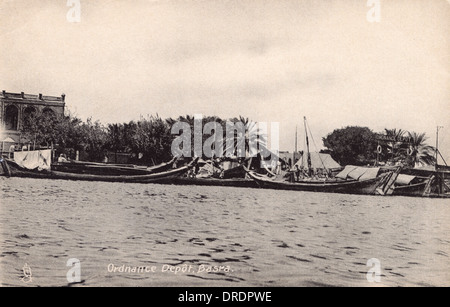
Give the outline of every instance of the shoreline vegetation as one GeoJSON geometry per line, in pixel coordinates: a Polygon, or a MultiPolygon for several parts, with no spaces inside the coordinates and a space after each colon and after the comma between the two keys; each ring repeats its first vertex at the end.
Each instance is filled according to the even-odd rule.
{"type": "MultiPolygon", "coordinates": [[[[21,132],[22,143],[31,148],[54,147],[58,154],[62,153],[71,159],[78,158],[83,161],[103,162],[107,154],[117,155],[124,154],[129,156],[132,163],[146,165],[155,165],[170,160],[173,156],[171,149],[173,140],[180,135],[170,133],[172,126],[177,122],[184,122],[194,127],[194,116],[189,115],[163,119],[158,114],[143,116],[138,120],[128,122],[103,124],[99,121],[93,121],[91,117],[84,121],[71,114],[60,117],[43,114],[39,116],[31,116],[25,119],[21,132]]],[[[425,133],[410,132],[402,129],[386,129],[380,132],[374,132],[369,127],[351,126],[336,129],[322,138],[325,149],[319,152],[328,153],[342,166],[350,164],[357,165],[365,165],[386,164],[391,165],[400,164],[410,167],[426,165],[435,165],[435,148],[426,144],[427,138],[425,133]]],[[[226,123],[242,123],[247,131],[253,129],[255,124],[248,118],[242,116],[226,119],[222,119],[216,116],[202,116],[202,144],[216,132],[204,135],[203,130],[206,123],[215,122],[222,127],[224,144],[230,137],[226,132],[226,123]]],[[[263,135],[258,132],[256,141],[265,146],[267,136],[263,135]]],[[[245,132],[245,150],[249,149],[249,135],[245,132]]],[[[239,136],[235,133],[232,137],[236,149],[239,136]]],[[[196,131],[191,136],[193,145],[196,131]]],[[[191,145],[192,154],[194,149],[191,145]]]]}

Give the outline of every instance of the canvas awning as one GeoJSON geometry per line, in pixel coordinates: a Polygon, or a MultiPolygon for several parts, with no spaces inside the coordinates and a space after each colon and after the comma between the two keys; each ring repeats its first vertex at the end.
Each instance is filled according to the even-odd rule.
{"type": "Polygon", "coordinates": [[[403,174],[399,174],[395,182],[398,185],[407,185],[411,183],[416,177],[416,176],[409,175],[403,174]]]}
{"type": "Polygon", "coordinates": [[[341,171],[341,172],[336,175],[337,178],[346,179],[347,179],[349,173],[356,169],[357,167],[358,166],[348,165],[341,171]]]}
{"type": "Polygon", "coordinates": [[[37,169],[41,170],[44,169],[49,170],[51,166],[51,150],[39,150],[35,151],[22,151],[14,153],[14,161],[20,166],[27,169],[37,169]]]}
{"type": "Polygon", "coordinates": [[[359,177],[360,182],[362,180],[364,180],[373,179],[377,177],[379,173],[380,168],[376,167],[371,167],[373,168],[366,168],[366,170],[363,175],[359,177]]]}
{"type": "Polygon", "coordinates": [[[355,166],[351,165],[348,165],[344,168],[345,169],[335,176],[338,178],[345,179],[349,178],[357,180],[366,180],[375,178],[378,176],[380,168],[378,167],[374,167],[372,168],[355,166]]]}

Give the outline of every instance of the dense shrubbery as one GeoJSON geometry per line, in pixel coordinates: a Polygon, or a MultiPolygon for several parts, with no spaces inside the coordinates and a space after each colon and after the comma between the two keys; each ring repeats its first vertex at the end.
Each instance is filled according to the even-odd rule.
{"type": "MultiPolygon", "coordinates": [[[[32,116],[25,118],[22,130],[22,137],[30,143],[48,147],[52,145],[60,152],[68,154],[71,158],[75,158],[75,152],[79,151],[83,160],[102,161],[107,152],[118,153],[126,153],[133,157],[135,162],[148,164],[158,163],[169,160],[172,156],[171,147],[173,140],[178,136],[171,133],[171,129],[174,123],[178,121],[188,123],[190,127],[194,127],[194,117],[189,115],[176,118],[163,119],[157,115],[153,116],[142,117],[137,121],[104,125],[97,121],[89,119],[85,122],[74,116],[55,117],[51,114],[44,113],[37,117],[32,116]]],[[[341,129],[337,129],[323,138],[323,143],[332,157],[342,165],[354,164],[359,165],[373,164],[377,158],[381,161],[401,162],[411,166],[419,164],[434,164],[434,148],[425,144],[427,139],[424,133],[409,132],[399,129],[387,129],[382,133],[375,133],[367,127],[350,126],[341,129]],[[389,141],[381,141],[382,149],[381,153],[377,153],[377,148],[380,143],[379,135],[385,135],[389,141]]],[[[202,118],[202,128],[208,122],[216,122],[222,128],[223,136],[223,149],[228,150],[227,145],[232,144],[235,155],[240,147],[248,151],[251,136],[247,132],[243,139],[233,134],[233,141],[227,143],[226,126],[227,121],[232,123],[241,122],[247,130],[256,129],[252,122],[248,118],[240,117],[224,120],[215,116],[210,116],[202,118]],[[245,141],[245,144],[238,144],[239,141],[245,141]]],[[[265,136],[258,135],[258,142],[264,145],[266,141],[265,136]]],[[[202,145],[211,136],[202,133],[202,145]]],[[[195,132],[191,134],[192,157],[195,132]]]]}
{"type": "MultiPolygon", "coordinates": [[[[181,116],[176,119],[163,119],[157,115],[153,116],[142,117],[137,121],[104,125],[97,121],[93,122],[90,118],[85,122],[71,115],[58,118],[44,114],[38,117],[27,118],[23,126],[22,135],[29,143],[48,147],[52,145],[60,152],[64,152],[72,158],[76,157],[74,152],[79,151],[83,160],[102,161],[107,152],[111,153],[126,153],[130,155],[134,163],[154,164],[169,160],[172,156],[171,147],[173,140],[178,136],[171,133],[172,125],[178,121],[188,123],[190,127],[194,127],[194,116],[181,116]]],[[[215,122],[219,124],[222,129],[224,146],[226,148],[226,121],[214,116],[210,116],[202,118],[202,129],[206,123],[215,122]]],[[[239,117],[227,120],[233,123],[240,121],[247,129],[252,126],[248,118],[239,117]]],[[[202,134],[202,144],[212,135],[202,134]]],[[[191,144],[194,145],[195,130],[191,135],[191,144]]],[[[248,136],[244,136],[245,145],[248,150],[248,136]]],[[[234,151],[238,147],[237,137],[234,143],[234,151]]],[[[265,138],[260,136],[261,141],[265,138]]],[[[191,154],[193,157],[193,147],[191,154]]]]}
{"type": "Polygon", "coordinates": [[[324,146],[331,150],[332,157],[342,165],[353,164],[367,164],[367,162],[376,158],[376,154],[377,142],[374,134],[368,127],[360,127],[352,126],[341,129],[337,129],[328,135],[323,140],[324,146]]]}

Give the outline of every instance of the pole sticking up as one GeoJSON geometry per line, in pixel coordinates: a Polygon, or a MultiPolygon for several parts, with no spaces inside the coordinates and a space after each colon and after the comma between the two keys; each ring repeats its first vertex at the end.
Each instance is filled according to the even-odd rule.
{"type": "Polygon", "coordinates": [[[438,168],[438,154],[439,152],[438,147],[439,129],[443,128],[443,126],[437,126],[436,133],[436,139],[435,156],[435,169],[437,172],[438,168]]]}
{"type": "Polygon", "coordinates": [[[312,174],[312,168],[311,157],[309,147],[309,142],[307,129],[306,122],[306,118],[304,115],[305,136],[306,136],[307,154],[308,173],[309,176],[313,175],[312,174]]]}

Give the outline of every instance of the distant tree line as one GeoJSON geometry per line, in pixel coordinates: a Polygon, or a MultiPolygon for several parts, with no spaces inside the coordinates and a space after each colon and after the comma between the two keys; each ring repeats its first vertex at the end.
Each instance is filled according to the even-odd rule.
{"type": "MultiPolygon", "coordinates": [[[[126,123],[117,123],[104,125],[89,118],[85,122],[73,115],[59,117],[44,113],[39,116],[31,115],[25,119],[21,131],[23,139],[27,140],[30,144],[49,147],[53,145],[55,149],[68,155],[73,159],[77,151],[82,154],[83,160],[96,161],[102,161],[107,152],[118,153],[126,153],[133,157],[135,163],[149,164],[160,163],[171,159],[172,155],[171,148],[172,142],[178,136],[171,133],[171,128],[176,121],[186,122],[193,128],[195,119],[189,115],[164,119],[157,115],[151,115],[126,123]]],[[[410,132],[400,129],[387,129],[380,133],[376,133],[367,127],[349,126],[344,128],[334,130],[322,139],[327,152],[342,165],[354,164],[359,165],[374,164],[376,160],[394,163],[400,162],[409,166],[419,165],[433,165],[435,161],[435,148],[426,144],[427,136],[423,133],[410,132]]],[[[235,123],[240,122],[247,130],[256,129],[254,123],[250,119],[241,116],[224,120],[216,116],[203,116],[201,132],[205,124],[211,122],[215,122],[222,128],[223,138],[223,148],[230,150],[229,135],[226,134],[227,122],[235,123]]],[[[257,134],[233,135],[231,151],[235,153],[241,148],[250,149],[250,142],[258,142],[261,147],[265,149],[266,135],[257,134]]],[[[202,134],[202,144],[212,135],[202,134]]],[[[195,133],[191,133],[192,148],[194,143],[195,133]]]]}
{"type": "MultiPolygon", "coordinates": [[[[103,125],[98,121],[94,121],[90,118],[85,122],[73,115],[58,117],[47,114],[43,114],[39,116],[31,116],[25,119],[21,130],[22,138],[30,144],[48,147],[53,146],[58,152],[67,154],[72,160],[78,150],[86,161],[102,161],[107,153],[125,153],[130,155],[134,163],[149,164],[155,164],[170,160],[172,156],[171,146],[173,141],[178,135],[172,134],[171,129],[174,123],[178,121],[187,123],[194,128],[194,116],[180,116],[174,119],[172,118],[164,119],[157,115],[151,115],[126,123],[118,123],[103,125]]],[[[250,119],[241,116],[224,120],[216,116],[204,116],[201,122],[201,132],[206,123],[215,122],[222,128],[223,148],[226,149],[227,143],[226,124],[240,122],[245,127],[250,130],[253,124],[250,119]]],[[[251,137],[242,134],[240,139],[237,134],[233,134],[232,153],[236,151],[242,145],[248,150],[251,137]],[[240,140],[246,144],[237,144],[240,140]]],[[[265,137],[259,134],[257,142],[265,143],[265,137]]],[[[212,135],[202,134],[202,144],[212,135]]],[[[191,143],[194,144],[195,132],[193,130],[191,143]]],[[[191,156],[194,156],[192,147],[191,156]]]]}

